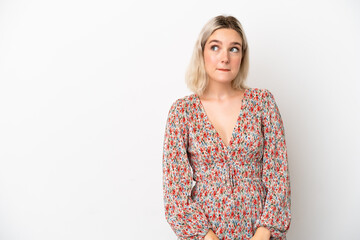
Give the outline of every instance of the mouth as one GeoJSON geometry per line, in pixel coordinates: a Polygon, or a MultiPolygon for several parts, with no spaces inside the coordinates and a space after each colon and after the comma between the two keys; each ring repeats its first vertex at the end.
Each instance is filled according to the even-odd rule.
{"type": "Polygon", "coordinates": [[[220,71],[225,71],[226,72],[231,70],[229,69],[217,69],[220,71]]]}

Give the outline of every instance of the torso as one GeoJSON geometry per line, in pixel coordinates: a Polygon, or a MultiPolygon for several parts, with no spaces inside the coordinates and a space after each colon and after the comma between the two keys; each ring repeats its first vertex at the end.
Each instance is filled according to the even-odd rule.
{"type": "Polygon", "coordinates": [[[223,101],[208,100],[200,97],[201,102],[208,118],[220,136],[225,145],[228,146],[233,132],[238,119],[241,107],[243,96],[244,98],[244,90],[239,90],[236,95],[230,98],[223,101]]]}

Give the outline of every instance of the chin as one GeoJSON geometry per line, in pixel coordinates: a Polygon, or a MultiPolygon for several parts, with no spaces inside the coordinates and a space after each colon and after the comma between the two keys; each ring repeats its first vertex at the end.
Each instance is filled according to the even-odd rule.
{"type": "Polygon", "coordinates": [[[215,79],[216,82],[226,83],[226,82],[230,83],[234,80],[232,79],[228,79],[218,78],[220,79],[215,79]]]}

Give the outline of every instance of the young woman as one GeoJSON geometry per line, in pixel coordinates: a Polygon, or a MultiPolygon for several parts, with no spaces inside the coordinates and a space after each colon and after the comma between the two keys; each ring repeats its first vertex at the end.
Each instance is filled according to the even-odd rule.
{"type": "Polygon", "coordinates": [[[286,233],[290,226],[291,216],[290,208],[291,200],[290,181],[284,129],[282,119],[273,95],[268,89],[250,88],[244,84],[248,72],[249,64],[249,54],[247,40],[240,22],[234,17],[221,15],[210,20],[203,28],[196,43],[186,77],[187,85],[194,93],[175,100],[169,110],[164,138],[163,153],[163,181],[165,216],[167,221],[179,239],[240,239],[262,240],[277,239],[286,239],[286,233]]]}

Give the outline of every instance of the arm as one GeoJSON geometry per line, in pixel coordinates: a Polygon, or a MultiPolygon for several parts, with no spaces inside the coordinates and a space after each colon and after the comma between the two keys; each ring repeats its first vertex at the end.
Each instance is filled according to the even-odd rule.
{"type": "Polygon", "coordinates": [[[185,121],[185,108],[181,99],[177,99],[172,105],[168,114],[164,139],[163,154],[163,188],[165,213],[166,219],[177,236],[181,239],[203,239],[208,232],[211,226],[202,208],[190,198],[192,187],[192,170],[187,155],[187,131],[185,121]]]}
{"type": "Polygon", "coordinates": [[[255,224],[255,230],[259,227],[266,227],[270,232],[270,239],[285,239],[287,230],[289,229],[291,220],[291,213],[290,209],[291,205],[291,200],[290,179],[288,165],[285,137],[285,132],[281,116],[273,95],[269,90],[265,89],[263,93],[263,106],[262,125],[265,140],[264,142],[263,165],[262,180],[267,190],[266,199],[262,214],[255,224]]]}

